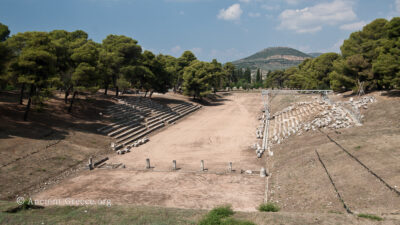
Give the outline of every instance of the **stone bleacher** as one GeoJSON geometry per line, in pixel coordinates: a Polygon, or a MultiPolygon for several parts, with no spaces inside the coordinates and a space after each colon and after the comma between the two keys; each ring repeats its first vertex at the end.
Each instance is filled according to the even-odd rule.
{"type": "Polygon", "coordinates": [[[366,96],[357,101],[353,101],[353,97],[347,102],[341,102],[333,103],[329,101],[319,100],[311,102],[301,102],[293,104],[281,111],[276,113],[270,118],[269,135],[269,140],[274,144],[280,144],[285,139],[292,135],[296,134],[300,135],[302,132],[306,132],[310,130],[316,130],[321,128],[332,129],[338,129],[361,125],[354,117],[343,105],[350,104],[355,107],[367,109],[368,108],[367,104],[372,103],[376,101],[374,97],[366,96]]]}
{"type": "Polygon", "coordinates": [[[111,144],[115,151],[124,147],[129,149],[137,145],[137,142],[146,135],[175,121],[201,108],[201,106],[185,102],[171,105],[164,105],[148,98],[138,97],[127,97],[118,99],[118,104],[111,106],[107,109],[106,114],[111,116],[113,123],[104,127],[98,129],[98,131],[116,139],[116,140],[111,144]]]}

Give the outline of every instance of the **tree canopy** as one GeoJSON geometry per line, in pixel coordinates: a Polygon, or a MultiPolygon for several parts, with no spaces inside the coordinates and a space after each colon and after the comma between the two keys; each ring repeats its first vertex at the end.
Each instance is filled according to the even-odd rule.
{"type": "Polygon", "coordinates": [[[7,26],[0,23],[0,89],[19,88],[20,92],[19,104],[24,104],[24,98],[28,99],[25,116],[25,120],[32,105],[39,106],[57,89],[65,93],[64,99],[65,103],[69,103],[68,112],[72,112],[74,100],[81,93],[93,93],[104,87],[105,96],[110,87],[114,90],[117,97],[120,92],[132,88],[143,91],[151,97],[153,92],[165,93],[171,88],[177,91],[196,97],[201,97],[214,90],[225,87],[234,73],[235,68],[231,63],[224,66],[215,59],[211,63],[199,61],[192,52],[186,51],[178,58],[168,55],[154,54],[148,50],[144,51],[135,39],[122,35],[108,35],[100,44],[90,40],[88,34],[80,29],[72,32],[61,30],[55,30],[48,32],[29,32],[19,33],[9,37],[10,32],[7,26]]]}
{"type": "Polygon", "coordinates": [[[367,91],[388,89],[400,89],[400,17],[395,17],[388,21],[385,19],[376,19],[359,31],[352,33],[348,39],[344,40],[341,50],[341,55],[334,53],[327,53],[313,59],[308,59],[302,62],[299,66],[282,71],[278,71],[272,72],[265,82],[265,87],[280,87],[310,89],[325,89],[329,88],[338,91],[342,91],[353,90],[354,92],[367,90],[367,91]]]}

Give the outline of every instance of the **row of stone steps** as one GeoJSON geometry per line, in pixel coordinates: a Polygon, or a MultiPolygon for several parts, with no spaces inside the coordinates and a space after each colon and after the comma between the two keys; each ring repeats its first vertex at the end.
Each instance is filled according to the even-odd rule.
{"type": "Polygon", "coordinates": [[[201,107],[199,106],[188,103],[177,104],[171,107],[166,106],[146,98],[132,98],[117,99],[120,104],[111,106],[106,110],[106,114],[110,115],[114,122],[97,130],[115,139],[115,142],[111,144],[115,150],[117,150],[130,145],[141,138],[150,133],[165,126],[165,125],[170,124],[188,114],[197,110],[201,107]]]}

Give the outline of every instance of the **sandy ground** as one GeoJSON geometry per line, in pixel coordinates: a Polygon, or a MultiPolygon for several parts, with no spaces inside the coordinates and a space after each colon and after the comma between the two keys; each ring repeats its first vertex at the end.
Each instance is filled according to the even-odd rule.
{"type": "Polygon", "coordinates": [[[96,129],[104,125],[106,121],[100,117],[99,112],[103,112],[108,105],[114,104],[110,96],[104,96],[100,94],[88,97],[80,96],[75,102],[72,114],[67,113],[68,105],[64,103],[63,95],[58,93],[48,101],[42,111],[35,110],[35,106],[33,106],[27,121],[22,120],[26,105],[18,105],[18,93],[8,92],[0,94],[0,199],[14,200],[19,195],[27,195],[36,188],[43,187],[44,183],[54,182],[62,176],[66,176],[76,169],[92,155],[106,154],[110,152],[109,148],[110,138],[97,134],[96,129]]]}
{"type": "Polygon", "coordinates": [[[113,156],[108,163],[125,163],[126,169],[115,170],[99,169],[89,173],[84,173],[73,179],[67,180],[51,189],[43,192],[35,196],[36,199],[57,198],[98,199],[109,199],[117,204],[138,204],[188,208],[199,208],[208,209],[221,204],[231,204],[236,210],[247,211],[253,211],[264,200],[265,180],[257,175],[248,175],[240,174],[240,170],[258,170],[265,165],[264,159],[257,159],[254,151],[249,146],[256,142],[255,131],[259,122],[256,118],[261,114],[262,104],[260,93],[252,93],[244,94],[236,93],[227,96],[211,105],[207,106],[175,124],[150,137],[150,142],[135,149],[129,154],[113,156]],[[146,158],[150,159],[154,172],[136,171],[145,169],[145,163],[146,158]],[[219,174],[227,171],[229,162],[232,162],[235,173],[223,175],[219,174]],[[173,159],[177,161],[178,171],[174,172],[170,171],[173,159]],[[200,173],[200,160],[204,160],[207,172],[200,173]]]}

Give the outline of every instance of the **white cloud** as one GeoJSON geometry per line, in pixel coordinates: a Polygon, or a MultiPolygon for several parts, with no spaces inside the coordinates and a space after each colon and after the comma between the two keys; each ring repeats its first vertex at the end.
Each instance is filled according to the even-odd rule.
{"type": "Polygon", "coordinates": [[[178,45],[172,48],[171,49],[170,51],[174,54],[176,54],[180,53],[182,49],[181,46],[178,45]]]}
{"type": "Polygon", "coordinates": [[[396,11],[400,13],[400,0],[395,0],[396,10],[396,11]]]}
{"type": "Polygon", "coordinates": [[[229,20],[239,20],[243,12],[240,6],[241,5],[237,3],[232,5],[228,8],[226,9],[221,9],[218,15],[217,16],[218,19],[229,20]]]}
{"type": "Polygon", "coordinates": [[[335,25],[347,22],[352,21],[357,18],[356,14],[353,10],[353,2],[346,0],[335,0],[331,2],[321,3],[317,4],[311,7],[307,7],[302,9],[290,10],[292,9],[285,10],[278,16],[281,21],[279,28],[281,29],[286,29],[295,31],[299,33],[313,33],[321,30],[324,25],[335,25]]]}
{"type": "Polygon", "coordinates": [[[239,2],[246,3],[250,3],[251,0],[239,0],[239,2]]]}
{"type": "Polygon", "coordinates": [[[340,26],[340,29],[345,30],[353,31],[360,30],[367,24],[365,21],[361,21],[357,22],[348,24],[344,24],[340,26]]]}
{"type": "Polygon", "coordinates": [[[260,13],[256,13],[250,12],[248,15],[253,18],[259,17],[262,15],[260,13]]]}

